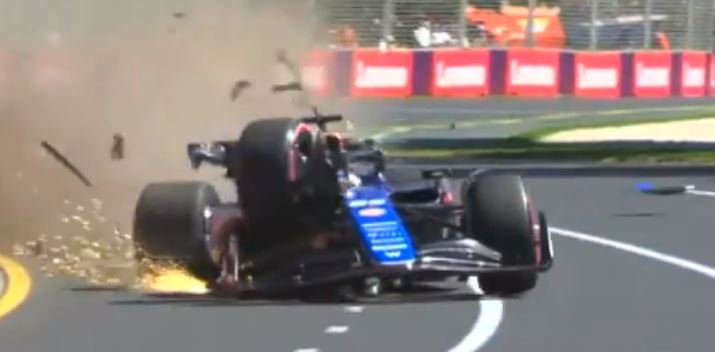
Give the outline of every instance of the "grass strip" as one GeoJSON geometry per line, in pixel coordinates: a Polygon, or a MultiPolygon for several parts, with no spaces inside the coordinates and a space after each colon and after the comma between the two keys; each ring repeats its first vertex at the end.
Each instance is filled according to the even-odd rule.
{"type": "Polygon", "coordinates": [[[572,123],[533,130],[507,138],[490,140],[471,140],[429,139],[418,141],[407,140],[403,142],[385,146],[386,155],[398,157],[443,158],[503,159],[544,161],[582,161],[615,162],[635,161],[644,162],[680,162],[715,163],[715,143],[649,142],[628,142],[624,141],[563,143],[543,142],[539,140],[554,133],[587,128],[618,127],[655,123],[713,118],[715,114],[711,112],[700,112],[692,114],[668,117],[633,119],[592,123],[572,123]]]}

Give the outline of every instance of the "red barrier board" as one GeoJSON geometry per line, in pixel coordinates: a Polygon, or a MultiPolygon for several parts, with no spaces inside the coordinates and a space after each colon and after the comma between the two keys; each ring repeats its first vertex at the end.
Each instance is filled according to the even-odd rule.
{"type": "Polygon", "coordinates": [[[33,50],[29,61],[30,81],[33,87],[43,92],[54,94],[68,92],[71,87],[86,79],[88,74],[90,74],[91,67],[86,55],[82,55],[82,53],[63,48],[48,48],[48,49],[33,50]]]}
{"type": "Polygon", "coordinates": [[[331,94],[332,85],[330,83],[333,76],[334,61],[335,55],[333,51],[323,50],[313,50],[306,54],[303,61],[301,71],[301,79],[304,85],[313,93],[320,96],[326,96],[331,94]]]}
{"type": "Polygon", "coordinates": [[[517,49],[511,49],[507,52],[506,73],[506,93],[510,95],[525,96],[557,96],[559,93],[559,83],[560,75],[559,71],[560,57],[560,52],[553,50],[543,50],[535,49],[519,48],[517,49]]]}
{"type": "Polygon", "coordinates": [[[706,55],[709,67],[708,77],[707,80],[706,85],[709,89],[707,94],[711,96],[715,95],[715,54],[711,53],[710,53],[706,55]]]}
{"type": "Polygon", "coordinates": [[[413,52],[408,50],[383,51],[377,50],[356,50],[353,55],[351,96],[403,97],[410,96],[412,92],[413,52]]]}
{"type": "Polygon", "coordinates": [[[650,52],[638,52],[634,53],[633,66],[633,93],[635,97],[665,97],[671,95],[672,82],[671,78],[672,64],[672,53],[669,51],[652,51],[650,52]]]}
{"type": "Polygon", "coordinates": [[[705,52],[682,52],[681,71],[681,96],[686,97],[701,97],[706,94],[707,82],[706,83],[707,55],[705,52]]]}
{"type": "Polygon", "coordinates": [[[573,95],[581,97],[614,98],[620,97],[621,93],[621,54],[618,52],[579,52],[574,55],[574,86],[573,95]]]}
{"type": "Polygon", "coordinates": [[[462,97],[475,96],[483,96],[489,94],[490,51],[486,49],[469,49],[467,50],[436,50],[433,54],[433,65],[431,85],[432,95],[437,96],[462,97]]]}

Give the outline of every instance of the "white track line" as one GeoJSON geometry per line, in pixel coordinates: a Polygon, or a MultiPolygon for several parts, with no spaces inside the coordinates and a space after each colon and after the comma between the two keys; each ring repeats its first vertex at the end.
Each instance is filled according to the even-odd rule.
{"type": "Polygon", "coordinates": [[[701,196],[715,197],[715,192],[710,191],[696,190],[692,189],[690,190],[686,190],[685,193],[688,194],[696,195],[701,196]]]}
{"type": "Polygon", "coordinates": [[[685,259],[659,252],[643,247],[627,243],[600,237],[584,233],[554,227],[550,227],[553,234],[599,245],[623,251],[675,266],[689,271],[703,275],[711,279],[715,280],[715,268],[711,267],[685,259]]]}
{"type": "MultiPolygon", "coordinates": [[[[715,280],[715,268],[636,245],[604,238],[589,234],[550,226],[551,233],[561,236],[603,246],[633,254],[703,275],[710,279],[715,280]]],[[[503,301],[498,300],[480,300],[480,312],[470,332],[454,347],[448,352],[472,352],[477,351],[485,345],[497,331],[503,317],[503,301]]],[[[476,282],[476,278],[470,278],[468,283],[471,289],[477,294],[481,293],[476,282]]],[[[715,192],[707,192],[707,194],[698,194],[715,197],[715,192]]]]}
{"type": "Polygon", "coordinates": [[[334,326],[329,326],[323,331],[327,334],[341,334],[345,333],[349,330],[349,326],[344,326],[332,325],[334,326]]]}
{"type": "MultiPolygon", "coordinates": [[[[503,318],[503,302],[497,298],[493,300],[479,300],[480,308],[479,314],[470,332],[455,346],[450,349],[449,352],[471,352],[476,351],[483,347],[496,332],[503,318]]],[[[478,285],[476,277],[470,277],[468,281],[469,287],[473,290],[475,294],[481,294],[482,292],[478,285]]]]}
{"type": "Polygon", "coordinates": [[[348,306],[344,308],[345,312],[352,313],[361,313],[364,309],[364,307],[362,306],[348,306]]]}

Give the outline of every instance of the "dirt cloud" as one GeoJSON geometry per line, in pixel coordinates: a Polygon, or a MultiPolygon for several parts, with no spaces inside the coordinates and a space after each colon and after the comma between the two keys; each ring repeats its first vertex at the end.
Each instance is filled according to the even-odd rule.
{"type": "Polygon", "coordinates": [[[296,1],[275,5],[271,1],[259,6],[245,1],[226,2],[73,0],[54,5],[53,12],[42,8],[44,1],[30,0],[19,1],[1,0],[14,16],[0,26],[4,33],[0,37],[9,49],[0,56],[0,149],[3,153],[0,177],[0,203],[2,214],[0,225],[0,247],[44,233],[50,236],[67,236],[76,231],[84,231],[101,238],[118,225],[124,233],[130,230],[131,213],[139,191],[147,182],[170,179],[220,179],[220,170],[210,170],[198,173],[190,170],[184,151],[186,142],[237,137],[245,123],[255,118],[308,112],[308,108],[296,106],[294,94],[277,96],[269,92],[270,84],[291,79],[289,75],[274,64],[275,51],[284,47],[294,58],[311,45],[308,18],[296,1]],[[90,189],[84,186],[60,165],[42,152],[39,146],[42,140],[50,142],[73,160],[96,185],[90,189]],[[61,220],[78,211],[86,211],[93,199],[101,201],[101,215],[95,214],[90,231],[61,220]],[[126,160],[116,161],[109,159],[113,133],[120,133],[126,137],[126,160]],[[234,103],[229,98],[230,87],[238,79],[248,79],[255,84],[234,103]]]}

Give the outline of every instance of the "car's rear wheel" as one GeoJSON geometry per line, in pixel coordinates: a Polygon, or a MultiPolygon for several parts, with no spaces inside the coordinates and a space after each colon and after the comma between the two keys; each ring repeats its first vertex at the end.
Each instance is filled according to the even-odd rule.
{"type": "Polygon", "coordinates": [[[165,182],[148,184],[140,195],[135,211],[133,238],[137,251],[137,259],[150,261],[155,264],[176,264],[188,270],[191,274],[204,281],[214,281],[218,276],[221,270],[211,259],[206,243],[207,225],[206,210],[221,203],[214,187],[208,184],[199,182],[165,182]]]}
{"type": "MultiPolygon", "coordinates": [[[[533,219],[530,213],[529,199],[521,176],[483,173],[474,175],[465,182],[462,195],[465,211],[465,224],[467,233],[478,241],[502,254],[502,264],[506,266],[535,266],[537,262],[537,250],[533,219]]],[[[486,294],[517,294],[533,289],[536,285],[538,273],[536,269],[518,271],[509,271],[479,275],[479,285],[486,294]]]]}

